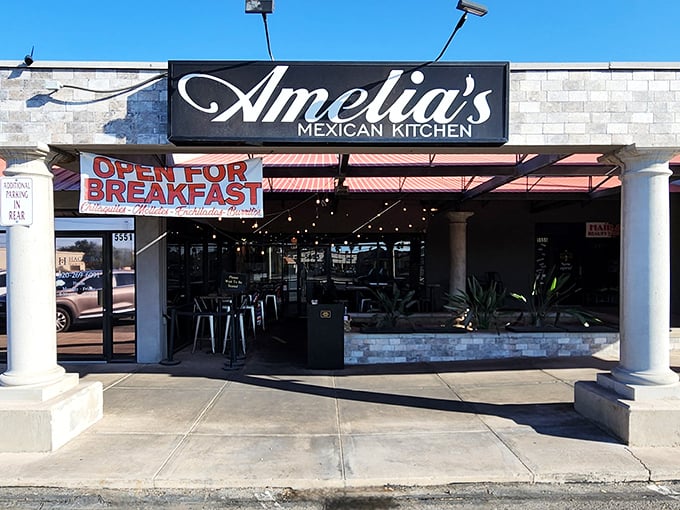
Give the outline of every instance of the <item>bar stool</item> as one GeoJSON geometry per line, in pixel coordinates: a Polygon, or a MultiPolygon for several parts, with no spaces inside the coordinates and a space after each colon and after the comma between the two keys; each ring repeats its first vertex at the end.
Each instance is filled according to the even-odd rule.
{"type": "MultiPolygon", "coordinates": [[[[276,320],[278,320],[278,311],[277,298],[276,294],[266,294],[265,297],[263,309],[267,307],[269,303],[270,299],[273,303],[274,311],[276,320]]],[[[264,322],[264,311],[263,313],[263,324],[264,322]]]]}
{"type": "Polygon", "coordinates": [[[199,337],[199,330],[200,332],[202,322],[207,321],[209,325],[211,344],[212,352],[215,353],[215,336],[214,319],[215,315],[214,312],[210,311],[204,301],[198,297],[194,297],[194,317],[196,322],[194,339],[192,353],[195,352],[196,347],[199,337]]]}
{"type": "Polygon", "coordinates": [[[256,337],[256,323],[255,310],[256,306],[251,295],[244,294],[242,298],[241,307],[244,313],[247,312],[250,316],[253,332],[253,336],[256,337]]]}

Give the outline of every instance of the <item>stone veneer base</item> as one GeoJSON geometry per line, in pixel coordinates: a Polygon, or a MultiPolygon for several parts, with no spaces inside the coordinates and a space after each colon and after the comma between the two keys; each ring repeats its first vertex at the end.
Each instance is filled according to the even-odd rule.
{"type": "Polygon", "coordinates": [[[537,357],[546,357],[551,358],[585,356],[604,354],[618,357],[619,347],[619,332],[552,332],[520,333],[503,331],[498,333],[486,332],[452,333],[372,333],[346,332],[344,337],[345,349],[344,360],[347,365],[386,363],[434,362],[537,357]]]}

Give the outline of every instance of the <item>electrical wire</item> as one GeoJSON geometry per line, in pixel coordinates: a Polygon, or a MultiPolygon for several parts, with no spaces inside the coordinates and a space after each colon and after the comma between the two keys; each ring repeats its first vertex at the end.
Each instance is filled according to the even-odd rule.
{"type": "Polygon", "coordinates": [[[352,234],[355,234],[364,227],[393,208],[394,207],[402,202],[402,199],[400,199],[395,202],[382,210],[370,219],[352,231],[352,234]]]}
{"type": "Polygon", "coordinates": [[[270,58],[270,60],[274,61],[275,60],[272,53],[269,33],[266,13],[263,12],[262,15],[265,32],[266,41],[268,53],[270,58]]]}
{"type": "Polygon", "coordinates": [[[446,43],[441,51],[437,57],[430,63],[435,63],[439,61],[446,51],[453,39],[458,30],[462,27],[465,22],[467,18],[467,12],[464,12],[455,27],[446,43]]]}
{"type": "Polygon", "coordinates": [[[117,93],[130,91],[143,86],[147,84],[161,79],[167,77],[167,73],[161,73],[139,83],[120,88],[114,89],[102,90],[104,89],[94,89],[73,85],[64,85],[60,84],[59,88],[65,88],[78,90],[95,93],[117,93]]]}

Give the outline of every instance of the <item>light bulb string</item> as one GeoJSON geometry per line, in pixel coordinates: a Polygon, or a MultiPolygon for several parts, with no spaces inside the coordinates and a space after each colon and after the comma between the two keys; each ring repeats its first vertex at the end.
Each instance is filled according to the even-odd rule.
{"type": "Polygon", "coordinates": [[[292,211],[303,205],[314,198],[318,197],[318,193],[309,197],[293,207],[288,209],[282,210],[271,219],[262,225],[257,228],[253,233],[258,233],[264,228],[272,223],[285,214],[290,215],[292,211]]]}
{"type": "Polygon", "coordinates": [[[374,216],[370,219],[352,231],[352,234],[355,234],[364,227],[393,208],[394,207],[402,202],[402,199],[399,199],[392,204],[387,207],[379,212],[374,216]]]}

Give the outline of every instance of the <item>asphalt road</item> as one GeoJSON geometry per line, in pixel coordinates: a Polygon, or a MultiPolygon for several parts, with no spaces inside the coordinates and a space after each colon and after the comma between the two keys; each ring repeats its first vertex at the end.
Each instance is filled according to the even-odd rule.
{"type": "Polygon", "coordinates": [[[661,510],[680,509],[680,482],[660,484],[629,483],[625,484],[484,484],[456,485],[423,488],[387,487],[368,489],[309,491],[300,492],[288,489],[192,490],[183,491],[175,490],[138,491],[130,490],[105,490],[77,491],[54,488],[3,488],[0,492],[0,508],[45,509],[166,509],[170,510],[221,509],[269,510],[280,509],[321,510],[386,510],[390,509],[427,510],[450,508],[461,510],[501,510],[510,509],[537,510],[583,510],[587,509],[610,510],[661,510]]]}

